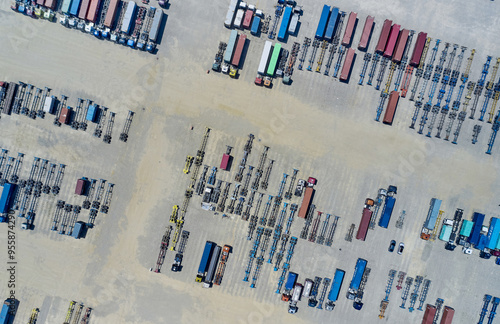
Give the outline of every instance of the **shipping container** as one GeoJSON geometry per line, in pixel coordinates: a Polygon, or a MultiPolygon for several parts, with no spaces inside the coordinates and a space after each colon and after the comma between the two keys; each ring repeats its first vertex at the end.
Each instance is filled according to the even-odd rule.
{"type": "Polygon", "coordinates": [[[490,221],[490,224],[487,236],[488,238],[488,242],[487,247],[490,249],[495,249],[499,240],[500,234],[500,219],[493,217],[492,217],[490,221]]]}
{"type": "Polygon", "coordinates": [[[398,91],[392,91],[390,94],[387,107],[384,115],[383,122],[385,124],[392,125],[399,99],[399,95],[400,95],[398,91]]]}
{"type": "Polygon", "coordinates": [[[478,242],[475,246],[475,248],[481,251],[484,250],[489,242],[487,236],[483,234],[480,234],[478,242]]]}
{"type": "Polygon", "coordinates": [[[389,58],[393,55],[401,26],[397,24],[394,24],[391,29],[391,30],[386,46],[384,53],[384,56],[389,58]]]}
{"type": "Polygon", "coordinates": [[[124,16],[122,21],[121,30],[122,33],[129,34],[131,26],[133,23],[134,18],[137,5],[134,1],[129,1],[126,7],[124,16]]]}
{"type": "Polygon", "coordinates": [[[205,276],[206,272],[208,268],[209,262],[212,255],[212,252],[216,245],[215,243],[208,241],[207,241],[205,245],[198,270],[198,273],[195,280],[197,282],[202,282],[205,276]]]}
{"type": "Polygon", "coordinates": [[[397,63],[400,63],[404,53],[409,35],[409,30],[405,29],[404,29],[400,32],[398,40],[395,47],[393,58],[392,60],[397,63]]]}
{"type": "Polygon", "coordinates": [[[53,96],[48,97],[48,95],[45,99],[43,109],[44,112],[51,114],[53,113],[53,109],[55,101],[55,97],[53,96]]]}
{"type": "Polygon", "coordinates": [[[441,206],[442,200],[436,198],[432,198],[430,204],[430,206],[426,220],[424,223],[424,227],[431,231],[434,229],[437,218],[439,214],[439,211],[441,206]]]}
{"type": "Polygon", "coordinates": [[[55,9],[57,4],[57,0],[46,0],[45,2],[45,6],[50,9],[53,10],[55,9]]]}
{"type": "Polygon", "coordinates": [[[91,0],[91,1],[87,15],[87,20],[91,22],[95,23],[97,19],[100,6],[101,0],[91,0]]]}
{"type": "Polygon", "coordinates": [[[385,49],[391,28],[392,24],[392,20],[386,19],[383,24],[379,39],[375,50],[376,52],[383,53],[385,49]]]}
{"type": "Polygon", "coordinates": [[[460,232],[460,235],[465,237],[469,237],[473,227],[474,223],[470,221],[466,220],[463,220],[462,225],[460,232]]]}
{"type": "Polygon", "coordinates": [[[258,35],[260,26],[261,18],[259,16],[255,16],[252,23],[251,30],[251,34],[256,35],[258,35]]]}
{"type": "Polygon", "coordinates": [[[295,285],[296,282],[299,275],[293,272],[289,272],[287,280],[285,284],[285,291],[291,291],[295,285]]]}
{"type": "Polygon", "coordinates": [[[110,0],[104,23],[104,26],[108,28],[113,28],[114,23],[116,16],[117,10],[121,1],[122,0],[110,0]]]}
{"type": "Polygon", "coordinates": [[[61,11],[64,13],[68,14],[71,6],[72,0],[63,0],[62,6],[61,7],[61,11]]]}
{"type": "Polygon", "coordinates": [[[74,226],[73,231],[71,235],[73,238],[78,239],[82,237],[83,231],[84,230],[86,226],[84,222],[80,221],[77,221],[74,226]]]}
{"type": "Polygon", "coordinates": [[[16,188],[16,186],[17,185],[6,182],[3,187],[2,193],[0,197],[0,213],[7,213],[10,209],[14,192],[16,188]]]}
{"type": "Polygon", "coordinates": [[[5,114],[10,114],[12,108],[12,104],[15,98],[17,90],[17,84],[13,82],[9,83],[6,83],[7,89],[7,90],[6,94],[2,103],[2,112],[5,114]]]}
{"type": "Polygon", "coordinates": [[[207,273],[205,277],[205,278],[203,286],[205,288],[210,288],[215,274],[216,266],[217,266],[220,254],[221,248],[220,246],[216,245],[212,253],[212,256],[209,265],[207,273]]]}
{"type": "Polygon", "coordinates": [[[433,323],[436,312],[436,307],[432,305],[428,304],[427,304],[425,312],[423,317],[422,324],[431,324],[433,323]]]}
{"type": "Polygon", "coordinates": [[[232,27],[234,16],[239,0],[231,0],[226,16],[226,18],[224,23],[225,27],[230,28],[232,27]]]}
{"type": "Polygon", "coordinates": [[[452,226],[447,225],[443,225],[441,231],[440,236],[439,234],[439,239],[443,241],[448,242],[450,238],[452,231],[452,226]]]}
{"type": "Polygon", "coordinates": [[[321,40],[323,38],[325,31],[330,12],[330,6],[326,5],[324,5],[317,28],[315,36],[316,38],[321,40]]]}
{"type": "Polygon", "coordinates": [[[374,23],[374,17],[370,16],[368,16],[365,21],[365,22],[363,30],[358,47],[358,49],[362,50],[366,50],[367,49],[374,23]]]}
{"type": "Polygon", "coordinates": [[[270,41],[266,41],[261,57],[261,58],[258,69],[258,73],[262,75],[264,75],[266,71],[266,69],[270,54],[272,46],[272,44],[270,41]]]}
{"type": "Polygon", "coordinates": [[[482,227],[482,225],[484,221],[485,215],[480,213],[474,212],[472,220],[474,224],[471,235],[469,237],[467,241],[473,245],[477,245],[479,242],[479,238],[482,227]]]}
{"type": "Polygon", "coordinates": [[[86,184],[87,182],[85,178],[80,178],[82,179],[78,179],[77,182],[75,189],[75,194],[78,195],[84,195],[86,187],[86,184]]]}
{"type": "Polygon", "coordinates": [[[418,35],[413,52],[411,57],[410,64],[416,67],[418,67],[419,66],[424,47],[427,39],[427,33],[421,32],[418,35]]]}
{"type": "Polygon", "coordinates": [[[78,12],[80,6],[81,0],[73,0],[71,4],[71,6],[69,12],[70,15],[75,16],[79,13],[78,12]]]}
{"type": "Polygon", "coordinates": [[[245,15],[243,20],[242,27],[245,29],[249,29],[251,24],[252,19],[254,11],[249,9],[245,12],[245,15]]]}
{"type": "Polygon", "coordinates": [[[299,15],[298,13],[294,13],[291,18],[290,23],[288,28],[288,32],[290,35],[294,35],[296,34],[296,30],[298,23],[299,19],[299,15]]]}
{"type": "Polygon", "coordinates": [[[357,13],[355,12],[351,12],[349,16],[344,34],[342,41],[342,45],[346,46],[350,46],[352,38],[357,19],[357,13]]]}
{"type": "Polygon", "coordinates": [[[382,214],[379,220],[379,224],[378,225],[383,228],[387,228],[389,224],[392,214],[396,200],[395,197],[389,196],[387,197],[386,197],[384,206],[382,212],[382,214]]]}
{"type": "Polygon", "coordinates": [[[82,1],[78,15],[78,18],[83,19],[85,19],[86,18],[88,9],[90,4],[90,0],[82,0],[82,1]]]}
{"type": "Polygon", "coordinates": [[[367,261],[361,258],[358,258],[355,268],[354,272],[349,288],[348,292],[346,296],[349,299],[354,299],[360,286],[362,279],[363,275],[367,265],[367,261]]]}
{"type": "Polygon", "coordinates": [[[349,77],[353,62],[354,58],[355,50],[351,48],[347,49],[346,57],[341,71],[340,80],[343,81],[347,81],[349,77]]]}
{"type": "Polygon", "coordinates": [[[339,17],[339,8],[333,7],[329,18],[324,36],[324,39],[328,41],[332,41],[334,36],[335,30],[336,25],[339,17]]]}
{"type": "Polygon", "coordinates": [[[231,156],[225,153],[224,153],[221,161],[220,168],[222,170],[227,170],[230,165],[231,156]]]}
{"type": "Polygon", "coordinates": [[[0,324],[9,324],[10,322],[11,317],[10,310],[10,304],[8,300],[5,300],[3,304],[2,309],[0,313],[0,324]]]}
{"type": "Polygon", "coordinates": [[[239,66],[241,57],[243,50],[245,46],[246,38],[247,38],[245,34],[241,34],[238,39],[234,55],[233,54],[232,65],[234,65],[237,69],[239,66]]]}
{"type": "Polygon", "coordinates": [[[328,301],[333,302],[337,301],[343,281],[346,272],[340,269],[336,269],[336,271],[334,277],[328,297],[328,301]]]}
{"type": "Polygon", "coordinates": [[[39,5],[43,6],[44,4],[44,0],[37,0],[36,3],[38,5],[39,5]]]}
{"type": "Polygon", "coordinates": [[[365,241],[365,240],[369,225],[372,214],[372,211],[368,208],[364,208],[363,211],[361,220],[358,229],[356,236],[356,239],[360,240],[365,241]]]}
{"type": "Polygon", "coordinates": [[[93,122],[95,121],[98,110],[97,106],[95,105],[89,105],[89,107],[87,111],[86,120],[91,121],[89,122],[93,122]]]}
{"type": "Polygon", "coordinates": [[[292,13],[292,7],[288,6],[286,6],[284,11],[283,16],[279,30],[277,37],[278,41],[284,41],[287,33],[292,13]]]}
{"type": "Polygon", "coordinates": [[[281,51],[281,44],[277,43],[274,46],[274,48],[272,54],[267,71],[267,75],[273,77],[275,73],[276,67],[281,51]]]}
{"type": "Polygon", "coordinates": [[[440,324],[452,324],[452,322],[454,315],[454,309],[448,306],[445,306],[443,312],[443,313],[440,324]]]}
{"type": "Polygon", "coordinates": [[[157,39],[160,28],[162,23],[162,19],[164,14],[162,10],[158,8],[155,12],[151,28],[149,34],[149,40],[154,41],[152,42],[157,42],[157,39]]]}
{"type": "Polygon", "coordinates": [[[245,10],[243,9],[238,9],[236,15],[235,19],[234,20],[234,27],[237,28],[241,28],[241,24],[244,16],[245,10]]]}
{"type": "Polygon", "coordinates": [[[302,203],[298,213],[298,217],[305,218],[307,215],[308,210],[314,195],[315,190],[311,187],[307,187],[305,190],[305,191],[302,203]]]}
{"type": "Polygon", "coordinates": [[[71,115],[71,107],[63,107],[60,114],[59,121],[62,124],[66,124],[69,122],[71,115]]]}
{"type": "Polygon", "coordinates": [[[304,283],[304,288],[302,292],[302,297],[304,298],[308,298],[312,289],[313,285],[313,281],[310,279],[306,279],[304,283]]]}
{"type": "Polygon", "coordinates": [[[230,34],[229,41],[228,41],[224,56],[224,60],[226,63],[230,63],[231,61],[235,46],[238,34],[236,30],[232,30],[230,34]]]}

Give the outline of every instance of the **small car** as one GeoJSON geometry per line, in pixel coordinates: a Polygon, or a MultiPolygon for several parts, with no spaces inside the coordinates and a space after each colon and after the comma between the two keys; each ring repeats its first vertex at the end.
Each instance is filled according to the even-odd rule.
{"type": "Polygon", "coordinates": [[[397,253],[401,255],[403,251],[405,246],[403,242],[400,242],[397,253]]]}
{"type": "Polygon", "coordinates": [[[396,241],[395,240],[391,240],[390,245],[388,249],[389,252],[393,252],[395,248],[396,244],[396,241]]]}

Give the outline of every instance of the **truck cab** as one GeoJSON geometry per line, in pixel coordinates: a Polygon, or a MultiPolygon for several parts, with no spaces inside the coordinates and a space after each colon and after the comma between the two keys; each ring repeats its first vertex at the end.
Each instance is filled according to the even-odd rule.
{"type": "Polygon", "coordinates": [[[239,70],[231,66],[230,69],[230,71],[229,75],[233,78],[235,78],[237,74],[238,71],[239,70]]]}
{"type": "Polygon", "coordinates": [[[297,312],[298,308],[296,305],[298,301],[299,301],[302,294],[303,287],[302,284],[298,283],[297,283],[294,288],[290,303],[288,311],[288,313],[293,314],[294,314],[297,312]]]}

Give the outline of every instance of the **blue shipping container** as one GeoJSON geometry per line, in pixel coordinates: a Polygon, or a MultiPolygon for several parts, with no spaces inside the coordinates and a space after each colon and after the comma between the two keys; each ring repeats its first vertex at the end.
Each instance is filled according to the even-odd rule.
{"type": "Polygon", "coordinates": [[[495,249],[499,240],[500,234],[500,219],[493,217],[492,217],[490,221],[490,225],[487,236],[488,238],[488,243],[487,247],[490,249],[495,249]]]}
{"type": "Polygon", "coordinates": [[[489,243],[488,240],[487,236],[483,234],[480,234],[479,238],[478,243],[476,246],[475,244],[475,248],[479,250],[483,250],[487,245],[489,243]]]}
{"type": "Polygon", "coordinates": [[[295,284],[298,277],[298,274],[291,272],[289,272],[288,278],[286,283],[285,286],[285,290],[292,290],[295,284]]]}
{"type": "Polygon", "coordinates": [[[388,196],[385,201],[385,202],[381,217],[378,224],[380,227],[387,228],[392,214],[396,199],[394,197],[388,196]]]}
{"type": "Polygon", "coordinates": [[[85,228],[85,223],[81,222],[83,221],[79,221],[77,222],[76,222],[71,236],[76,239],[78,239],[81,237],[83,229],[85,228]]]}
{"type": "Polygon", "coordinates": [[[328,300],[332,302],[333,302],[337,301],[338,297],[345,274],[345,271],[338,269],[337,269],[334,277],[330,292],[328,296],[328,300]]]}
{"type": "Polygon", "coordinates": [[[332,41],[334,34],[335,28],[339,15],[339,8],[334,7],[331,12],[326,29],[326,31],[324,37],[327,41],[332,41]]]}
{"type": "Polygon", "coordinates": [[[258,35],[261,19],[260,17],[256,16],[255,16],[252,23],[251,29],[251,33],[254,35],[258,35]]]}
{"type": "Polygon", "coordinates": [[[82,0],[73,0],[71,4],[71,7],[69,11],[69,14],[75,16],[78,14],[79,9],[81,1],[82,0]]]}
{"type": "Polygon", "coordinates": [[[215,243],[207,241],[205,246],[201,261],[199,267],[198,272],[199,274],[203,274],[207,271],[208,263],[209,260],[211,256],[213,250],[215,246],[215,243]]]}
{"type": "Polygon", "coordinates": [[[9,211],[12,201],[13,193],[15,189],[16,185],[15,184],[5,183],[5,184],[3,188],[2,194],[0,198],[0,213],[6,213],[9,211]]]}
{"type": "Polygon", "coordinates": [[[87,112],[86,120],[93,122],[95,121],[95,119],[97,111],[97,107],[94,105],[90,105],[87,112]]]}
{"type": "Polygon", "coordinates": [[[9,305],[7,301],[5,301],[5,302],[0,313],[0,324],[8,324],[10,320],[9,305]]]}
{"type": "Polygon", "coordinates": [[[279,41],[283,41],[285,38],[287,32],[290,19],[292,12],[292,7],[288,6],[287,6],[284,11],[284,12],[277,38],[279,41]]]}
{"type": "Polygon", "coordinates": [[[429,210],[426,221],[425,220],[424,227],[430,230],[433,230],[438,216],[442,201],[441,200],[436,198],[432,198],[431,201],[429,210]]]}
{"type": "Polygon", "coordinates": [[[350,289],[356,290],[359,289],[360,284],[367,264],[367,261],[363,259],[359,258],[357,261],[355,269],[352,280],[350,285],[350,289]]]}
{"type": "Polygon", "coordinates": [[[318,25],[315,37],[319,39],[322,39],[324,35],[326,26],[330,12],[330,6],[326,5],[324,5],[321,15],[318,25]]]}
{"type": "Polygon", "coordinates": [[[480,233],[482,228],[482,225],[484,221],[485,215],[480,213],[474,212],[472,220],[474,224],[471,234],[468,239],[468,242],[472,244],[473,245],[477,245],[479,242],[480,233]]]}

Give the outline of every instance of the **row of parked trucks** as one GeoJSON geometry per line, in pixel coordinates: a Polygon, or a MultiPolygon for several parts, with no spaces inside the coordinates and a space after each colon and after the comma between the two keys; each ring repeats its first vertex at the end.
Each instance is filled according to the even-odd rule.
{"type": "Polygon", "coordinates": [[[38,0],[34,1],[26,0],[17,0],[11,3],[11,9],[17,12],[25,14],[33,18],[42,18],[51,21],[54,19],[55,15],[54,11],[57,4],[57,0],[38,0]]]}
{"type": "Polygon", "coordinates": [[[203,252],[195,282],[203,282],[203,288],[210,288],[213,284],[220,285],[222,280],[229,254],[231,251],[231,247],[228,245],[226,245],[222,248],[215,243],[210,241],[207,241],[203,252]]]}
{"type": "Polygon", "coordinates": [[[224,23],[225,27],[230,28],[234,27],[240,29],[249,29],[254,36],[259,36],[260,27],[261,21],[264,17],[263,11],[258,9],[253,5],[249,5],[245,2],[237,0],[231,0],[228,9],[224,23]]]}
{"type": "MultiPolygon", "coordinates": [[[[437,307],[433,305],[427,303],[426,308],[426,309],[423,316],[422,323],[423,324],[430,324],[437,323],[437,318],[435,322],[435,319],[437,311],[437,307]]],[[[445,306],[443,312],[442,318],[441,319],[440,324],[452,324],[452,322],[454,315],[455,310],[449,306],[445,306]]]]}

